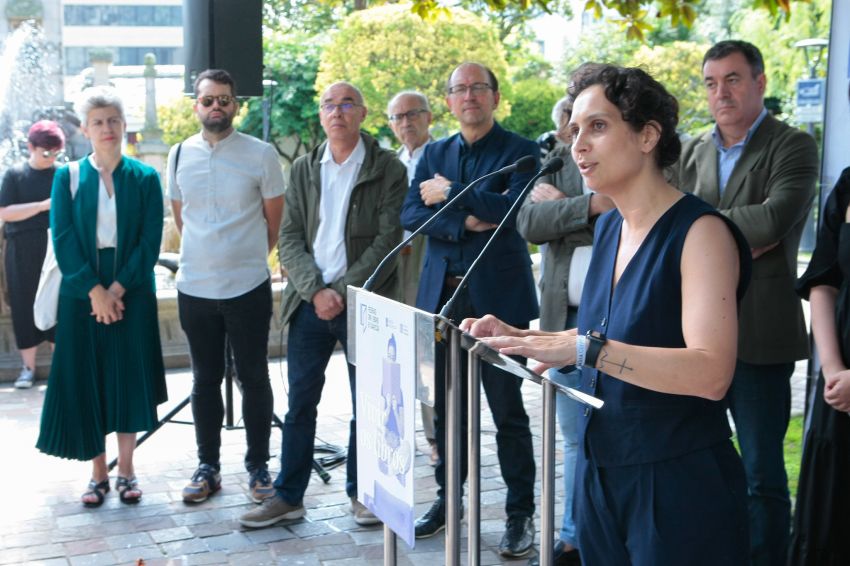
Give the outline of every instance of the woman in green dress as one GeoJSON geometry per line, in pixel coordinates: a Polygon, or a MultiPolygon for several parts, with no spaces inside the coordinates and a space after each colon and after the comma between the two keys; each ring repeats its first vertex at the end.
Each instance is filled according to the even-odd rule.
{"type": "Polygon", "coordinates": [[[94,153],[57,171],[52,188],[51,227],[56,257],[63,276],[60,290],[55,350],[43,410],[37,448],[50,455],[92,462],[92,479],[81,499],[84,506],[99,507],[110,488],[105,450],[105,435],[117,432],[118,450],[118,476],[115,486],[123,503],[138,503],[142,494],[135,477],[133,458],[137,432],[151,430],[157,422],[157,405],[167,399],[159,334],[153,269],[159,253],[163,221],[163,198],[157,171],[120,153],[126,125],[121,100],[111,88],[96,87],[85,90],[77,107],[85,136],[90,140],[94,153]]]}

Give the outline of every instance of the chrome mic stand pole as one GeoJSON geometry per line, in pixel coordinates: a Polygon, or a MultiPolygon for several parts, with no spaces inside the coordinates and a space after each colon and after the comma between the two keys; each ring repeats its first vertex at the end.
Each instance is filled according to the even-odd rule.
{"type": "Polygon", "coordinates": [[[553,558],[554,513],[555,473],[555,433],[556,393],[555,385],[547,379],[542,383],[543,400],[542,469],[541,522],[540,549],[540,564],[545,565],[552,564],[553,558]]]}
{"type": "Polygon", "coordinates": [[[461,444],[462,429],[461,424],[461,404],[462,398],[460,333],[449,325],[444,325],[448,334],[447,341],[448,349],[446,374],[446,413],[447,417],[446,450],[447,461],[446,466],[446,534],[445,562],[446,566],[460,566],[460,534],[461,444]]]}
{"type": "Polygon", "coordinates": [[[480,428],[481,414],[480,404],[481,358],[476,354],[468,352],[468,445],[469,449],[468,458],[469,503],[468,536],[468,563],[474,566],[480,565],[481,548],[480,537],[480,460],[480,428]]]}

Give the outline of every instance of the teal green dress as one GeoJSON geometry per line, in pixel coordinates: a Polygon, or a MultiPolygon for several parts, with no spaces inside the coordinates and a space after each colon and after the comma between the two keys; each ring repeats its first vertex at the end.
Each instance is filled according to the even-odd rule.
{"type": "Polygon", "coordinates": [[[105,452],[105,436],[112,432],[130,433],[151,430],[157,422],[157,405],[167,400],[157,314],[157,305],[153,269],[159,253],[163,222],[163,197],[158,175],[154,169],[131,158],[123,157],[113,174],[117,222],[117,244],[115,248],[96,249],[96,233],[99,175],[86,158],[80,161],[80,183],[75,198],[70,195],[68,166],[59,169],[54,178],[50,216],[54,249],[63,277],[60,289],[56,342],[42,414],[37,448],[45,453],[69,459],[89,460],[105,452]],[[123,320],[109,325],[98,323],[92,315],[88,293],[98,282],[107,287],[116,279],[125,287],[123,320]]]}

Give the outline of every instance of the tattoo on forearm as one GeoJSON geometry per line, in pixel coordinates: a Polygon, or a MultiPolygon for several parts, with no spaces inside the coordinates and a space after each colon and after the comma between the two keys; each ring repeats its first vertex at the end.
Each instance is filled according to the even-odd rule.
{"type": "Polygon", "coordinates": [[[607,371],[606,366],[615,369],[619,369],[619,374],[621,375],[627,371],[634,371],[634,368],[627,366],[628,361],[625,357],[621,362],[616,362],[612,360],[609,360],[609,354],[606,348],[603,348],[599,362],[599,369],[606,370],[607,373],[612,373],[611,371],[607,371]]]}

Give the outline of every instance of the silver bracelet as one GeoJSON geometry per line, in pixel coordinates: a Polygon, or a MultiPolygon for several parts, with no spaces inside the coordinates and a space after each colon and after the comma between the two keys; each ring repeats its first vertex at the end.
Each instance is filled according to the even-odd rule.
{"type": "Polygon", "coordinates": [[[582,368],[584,365],[586,355],[587,343],[587,337],[584,335],[577,335],[576,340],[576,362],[575,364],[576,368],[582,368]]]}

